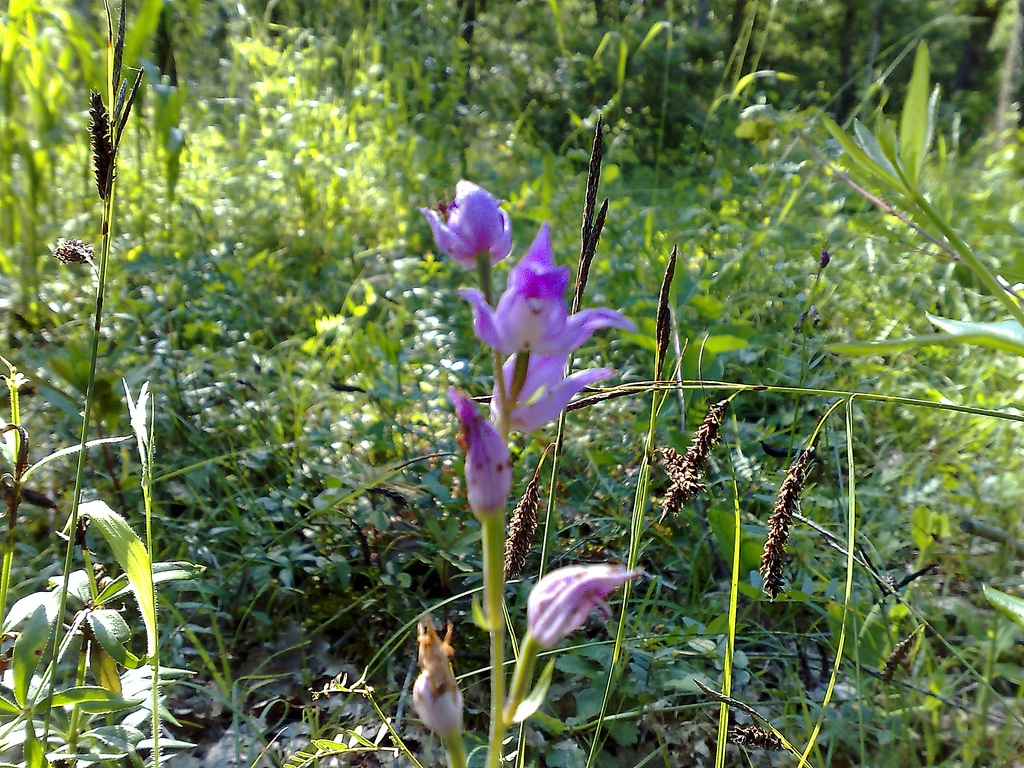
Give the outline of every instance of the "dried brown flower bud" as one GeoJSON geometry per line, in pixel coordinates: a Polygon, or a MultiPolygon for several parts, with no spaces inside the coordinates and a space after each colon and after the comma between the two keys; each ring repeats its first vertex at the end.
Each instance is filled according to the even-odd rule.
{"type": "Polygon", "coordinates": [[[78,263],[92,263],[94,256],[94,250],[93,246],[81,240],[60,238],[57,242],[54,249],[54,257],[63,264],[78,263]]]}
{"type": "Polygon", "coordinates": [[[802,452],[790,468],[782,485],[772,514],[768,522],[769,531],[762,558],[761,572],[763,579],[763,590],[771,599],[775,599],[784,589],[784,579],[782,573],[785,560],[785,551],[793,515],[799,508],[800,498],[813,454],[812,450],[808,449],[802,452]]]}

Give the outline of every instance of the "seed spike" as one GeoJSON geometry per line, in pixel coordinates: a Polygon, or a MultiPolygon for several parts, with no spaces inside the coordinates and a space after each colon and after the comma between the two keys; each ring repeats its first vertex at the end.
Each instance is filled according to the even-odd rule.
{"type": "Polygon", "coordinates": [[[659,299],[656,324],[656,337],[657,349],[655,373],[656,379],[661,380],[663,366],[670,337],[671,310],[669,304],[671,287],[673,280],[677,257],[677,246],[674,245],[667,264],[659,294],[659,299]]]}
{"type": "Polygon", "coordinates": [[[116,132],[115,141],[115,146],[119,145],[122,134],[128,119],[143,78],[143,69],[138,69],[136,78],[128,94],[123,108],[119,116],[116,132]]]}
{"type": "MultiPolygon", "coordinates": [[[[113,57],[113,63],[111,72],[112,86],[115,90],[119,87],[125,42],[126,28],[126,8],[127,0],[121,0],[118,25],[117,37],[114,44],[113,57]]],[[[119,114],[115,111],[115,117],[119,114]]]]}
{"type": "Polygon", "coordinates": [[[98,194],[101,200],[105,200],[108,194],[113,173],[114,159],[114,152],[111,140],[109,117],[101,95],[94,90],[90,95],[90,131],[94,170],[98,194]]]}
{"type": "Polygon", "coordinates": [[[603,157],[603,119],[599,116],[597,121],[587,177],[584,209],[581,230],[581,252],[572,306],[573,313],[579,310],[590,267],[596,251],[596,247],[607,212],[608,202],[606,198],[596,220],[594,216],[603,157]]]}
{"type": "Polygon", "coordinates": [[[813,455],[812,449],[804,449],[789,470],[780,489],[773,512],[768,522],[769,531],[764,548],[761,569],[764,592],[773,600],[784,591],[785,582],[783,573],[788,539],[793,516],[799,509],[800,499],[813,455]]]}

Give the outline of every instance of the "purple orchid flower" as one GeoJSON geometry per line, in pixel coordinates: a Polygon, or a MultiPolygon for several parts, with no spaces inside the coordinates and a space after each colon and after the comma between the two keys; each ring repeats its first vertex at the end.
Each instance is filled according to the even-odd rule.
{"type": "Polygon", "coordinates": [[[448,393],[461,426],[458,442],[466,453],[465,472],[468,500],[473,513],[478,519],[503,513],[512,486],[511,460],[507,445],[494,425],[482,416],[475,403],[461,391],[451,388],[448,393]]]}
{"type": "Polygon", "coordinates": [[[496,309],[489,306],[483,293],[476,289],[462,289],[458,293],[474,307],[474,332],[483,343],[506,354],[527,353],[543,357],[567,354],[582,345],[597,329],[608,327],[635,330],[635,325],[617,311],[604,308],[586,309],[569,316],[565,295],[569,279],[568,267],[556,267],[553,260],[549,225],[545,222],[522,260],[510,271],[507,288],[499,299],[496,309]]]}
{"type": "MultiPolygon", "coordinates": [[[[510,402],[509,426],[522,432],[531,432],[552,421],[565,409],[572,397],[584,388],[613,375],[615,371],[606,367],[576,372],[565,378],[565,372],[568,356],[564,354],[544,357],[530,356],[526,375],[515,402],[510,402]]],[[[503,370],[506,390],[513,386],[516,356],[512,356],[504,363],[503,370]]],[[[492,397],[492,419],[500,419],[500,400],[497,382],[492,397]]],[[[506,399],[511,400],[513,393],[506,391],[506,399]]]]}
{"type": "Polygon", "coordinates": [[[462,266],[471,269],[476,267],[478,255],[488,255],[492,265],[504,259],[511,250],[511,228],[509,215],[499,207],[500,203],[488,192],[472,182],[461,180],[457,183],[455,199],[449,204],[442,206],[440,211],[427,208],[419,208],[430,224],[437,248],[450,256],[462,266]]]}
{"type": "Polygon", "coordinates": [[[528,627],[531,634],[541,647],[549,649],[582,625],[591,611],[596,608],[607,618],[611,618],[612,613],[604,598],[611,592],[644,572],[639,568],[630,570],[620,565],[602,564],[564,567],[549,573],[534,586],[528,598],[528,627]]]}

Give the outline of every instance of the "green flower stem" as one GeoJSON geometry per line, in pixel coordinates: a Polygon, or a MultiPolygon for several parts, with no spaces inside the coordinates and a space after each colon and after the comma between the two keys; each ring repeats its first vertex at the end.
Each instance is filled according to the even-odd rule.
{"type": "MultiPolygon", "coordinates": [[[[111,181],[104,204],[101,225],[102,235],[93,328],[91,336],[90,362],[76,470],[70,519],[68,525],[69,539],[64,558],[62,584],[58,599],[53,645],[55,654],[60,646],[63,630],[63,618],[66,608],[68,587],[73,561],[79,516],[79,509],[82,493],[88,439],[92,415],[102,322],[102,314],[111,244],[111,226],[114,208],[114,185],[111,181]]],[[[41,742],[45,743],[49,733],[51,704],[47,703],[44,714],[44,731],[41,742]]],[[[56,664],[50,680],[48,702],[52,700],[56,684],[56,664]]]]}
{"type": "Polygon", "coordinates": [[[500,514],[486,517],[482,521],[484,585],[484,609],[489,625],[491,648],[491,720],[486,768],[499,768],[502,746],[507,725],[503,715],[504,687],[504,641],[505,637],[504,608],[504,548],[505,530],[504,511],[500,514]]]}
{"type": "MultiPolygon", "coordinates": [[[[78,750],[78,743],[81,730],[82,709],[80,704],[76,703],[73,708],[72,712],[68,738],[68,750],[69,754],[76,754],[78,750]]],[[[88,649],[87,644],[83,641],[79,654],[76,675],[76,685],[80,686],[84,685],[86,680],[87,660],[88,649]]]]}
{"type": "Polygon", "coordinates": [[[491,266],[489,254],[483,252],[477,256],[477,265],[478,273],[481,289],[488,304],[494,307],[493,295],[493,291],[491,283],[491,266]]]}
{"type": "Polygon", "coordinates": [[[460,731],[457,735],[443,739],[447,751],[449,768],[466,768],[466,753],[462,735],[460,731]]]}
{"type": "MultiPolygon", "coordinates": [[[[0,574],[0,627],[5,619],[16,535],[17,511],[20,502],[21,484],[21,477],[17,467],[18,461],[17,457],[21,454],[22,448],[20,430],[14,430],[15,438],[15,449],[14,486],[12,490],[14,496],[8,524],[8,529],[3,542],[3,555],[2,574],[0,574]]],[[[4,360],[10,369],[10,374],[7,379],[11,409],[11,425],[20,426],[20,410],[18,380],[19,375],[10,363],[4,360]]]]}
{"type": "Polygon", "coordinates": [[[505,721],[511,723],[516,710],[528,694],[529,687],[531,683],[536,659],[540,650],[540,645],[533,636],[528,629],[521,645],[519,660],[514,671],[508,699],[505,705],[503,716],[505,721]]]}

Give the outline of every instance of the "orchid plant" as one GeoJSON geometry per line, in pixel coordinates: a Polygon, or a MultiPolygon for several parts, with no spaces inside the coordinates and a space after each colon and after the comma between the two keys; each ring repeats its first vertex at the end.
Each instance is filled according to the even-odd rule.
{"type": "MultiPolygon", "coordinates": [[[[459,295],[473,307],[475,336],[492,351],[494,377],[489,416],[485,416],[467,394],[454,387],[448,392],[461,428],[458,441],[465,454],[465,480],[469,506],[481,526],[483,553],[483,607],[475,606],[474,617],[490,634],[491,716],[486,767],[500,766],[503,738],[508,727],[529,717],[542,703],[553,667],[550,663],[531,692],[535,662],[540,650],[551,649],[581,625],[594,608],[611,617],[605,596],[642,572],[613,564],[569,566],[550,572],[535,585],[528,599],[527,625],[507,696],[504,666],[505,646],[504,574],[505,512],[513,482],[509,442],[512,431],[530,433],[555,420],[580,390],[615,374],[610,368],[594,368],[567,374],[569,356],[601,328],[635,329],[634,323],[615,310],[599,308],[570,313],[566,300],[569,267],[555,265],[549,224],[545,222],[519,262],[509,270],[506,289],[495,302],[491,288],[491,269],[511,253],[511,222],[500,201],[474,183],[458,181],[454,200],[435,209],[420,208],[430,224],[437,248],[466,269],[476,268],[481,287],[460,289],[459,295]]],[[[421,674],[414,685],[414,704],[422,722],[444,741],[452,768],[466,765],[462,733],[463,698],[450,668],[450,636],[442,642],[428,618],[419,628],[421,674]]]]}

